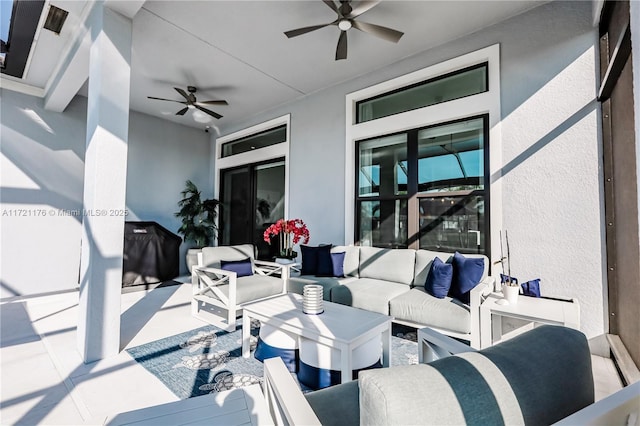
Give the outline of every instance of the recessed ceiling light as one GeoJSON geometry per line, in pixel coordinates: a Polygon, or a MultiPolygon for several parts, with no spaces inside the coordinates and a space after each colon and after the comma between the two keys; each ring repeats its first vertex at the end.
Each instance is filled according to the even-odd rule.
{"type": "Polygon", "coordinates": [[[59,34],[65,22],[69,12],[52,5],[51,5],[44,25],[44,28],[54,32],[54,33],[59,34]]]}

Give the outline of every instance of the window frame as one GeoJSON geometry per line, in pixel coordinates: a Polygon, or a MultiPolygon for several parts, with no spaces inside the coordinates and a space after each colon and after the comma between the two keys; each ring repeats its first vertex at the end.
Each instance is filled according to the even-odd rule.
{"type": "MultiPolygon", "coordinates": [[[[356,184],[356,141],[378,137],[452,121],[487,114],[489,123],[486,130],[489,134],[490,148],[484,154],[489,157],[485,165],[485,188],[489,187],[489,199],[485,200],[486,204],[485,209],[491,206],[489,231],[491,236],[497,236],[502,226],[502,141],[500,128],[501,118],[500,93],[500,44],[489,46],[384,82],[345,95],[346,108],[345,145],[345,176],[352,181],[345,184],[345,209],[344,236],[345,244],[357,244],[356,235],[356,184]],[[425,80],[480,64],[488,62],[488,91],[477,94],[356,124],[357,102],[390,92],[425,80]]],[[[499,253],[500,248],[498,239],[491,238],[486,255],[490,257],[491,253],[499,253]]],[[[417,235],[418,230],[409,228],[409,235],[417,235]]],[[[417,205],[417,198],[413,197],[409,200],[413,206],[417,205]]]]}
{"type": "MultiPolygon", "coordinates": [[[[355,107],[356,114],[355,121],[358,124],[378,119],[374,119],[365,121],[360,121],[360,105],[365,102],[375,101],[376,100],[388,96],[396,94],[445,79],[452,77],[474,70],[484,68],[486,69],[485,78],[485,82],[486,90],[474,94],[466,95],[429,105],[430,106],[448,102],[487,92],[489,91],[489,65],[487,61],[467,67],[443,74],[406,86],[395,89],[388,92],[382,93],[375,96],[357,101],[355,107]]],[[[424,107],[415,107],[398,113],[394,113],[380,118],[385,118],[424,107]]]]}
{"type": "Polygon", "coordinates": [[[284,214],[286,219],[289,214],[290,199],[289,201],[290,187],[290,127],[291,115],[288,114],[232,133],[215,139],[215,154],[213,159],[214,165],[213,169],[215,174],[212,177],[215,183],[214,188],[214,194],[215,198],[219,198],[220,194],[221,172],[225,170],[247,165],[264,162],[280,158],[284,158],[285,164],[285,197],[284,214]],[[286,124],[286,138],[285,142],[280,143],[253,150],[224,157],[222,157],[222,145],[280,127],[286,124]]]}
{"type": "Polygon", "coordinates": [[[362,225],[360,213],[362,202],[377,202],[405,200],[407,204],[407,224],[408,240],[406,246],[384,244],[380,247],[409,248],[421,248],[429,250],[438,250],[431,247],[420,247],[419,203],[421,199],[428,198],[454,197],[480,195],[484,196],[484,234],[485,240],[483,253],[490,253],[491,229],[490,225],[491,215],[491,188],[489,184],[490,175],[489,170],[490,149],[489,114],[481,114],[476,116],[457,119],[420,128],[412,129],[387,135],[383,135],[361,140],[355,141],[356,162],[354,170],[355,193],[354,212],[354,218],[355,222],[353,240],[358,241],[362,225]],[[483,159],[484,169],[483,176],[484,182],[483,189],[476,189],[420,193],[418,173],[419,169],[419,136],[420,131],[431,128],[453,124],[476,119],[482,120],[483,126],[483,159]],[[360,147],[366,142],[384,137],[391,137],[406,133],[407,170],[407,189],[406,194],[387,195],[360,195],[359,191],[360,155],[360,147]],[[415,239],[410,232],[413,228],[418,231],[414,233],[415,239]],[[410,203],[411,198],[416,198],[416,203],[410,203]]]}

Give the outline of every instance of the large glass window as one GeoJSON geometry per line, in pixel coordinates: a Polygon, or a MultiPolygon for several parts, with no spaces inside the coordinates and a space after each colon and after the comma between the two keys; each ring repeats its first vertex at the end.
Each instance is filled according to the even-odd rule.
{"type": "Polygon", "coordinates": [[[357,102],[356,107],[357,112],[356,123],[364,122],[392,115],[473,95],[488,91],[488,63],[481,64],[436,77],[395,91],[357,102]]]}
{"type": "Polygon", "coordinates": [[[471,118],[358,142],[357,186],[356,207],[357,221],[356,238],[360,245],[387,247],[410,247],[444,251],[458,251],[468,253],[488,253],[488,222],[485,205],[488,201],[488,189],[484,186],[488,175],[486,164],[488,141],[487,116],[471,118]]]}

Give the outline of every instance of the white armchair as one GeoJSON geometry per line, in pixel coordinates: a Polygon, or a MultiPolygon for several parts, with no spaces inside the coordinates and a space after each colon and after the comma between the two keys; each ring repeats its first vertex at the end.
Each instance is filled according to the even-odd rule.
{"type": "Polygon", "coordinates": [[[192,315],[227,331],[233,331],[236,327],[236,318],[242,314],[242,305],[286,292],[289,273],[288,266],[272,262],[256,260],[254,254],[254,246],[250,244],[245,245],[210,247],[205,247],[198,255],[198,264],[192,268],[192,315]],[[221,268],[221,262],[227,261],[240,261],[248,259],[250,259],[252,275],[238,277],[238,273],[221,268]]]}

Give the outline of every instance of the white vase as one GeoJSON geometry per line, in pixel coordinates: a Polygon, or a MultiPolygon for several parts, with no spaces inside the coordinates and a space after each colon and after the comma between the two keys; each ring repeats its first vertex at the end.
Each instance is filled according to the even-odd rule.
{"type": "Polygon", "coordinates": [[[510,304],[517,304],[518,300],[519,288],[519,286],[512,286],[505,284],[502,285],[502,290],[503,296],[509,303],[510,304]]]}

